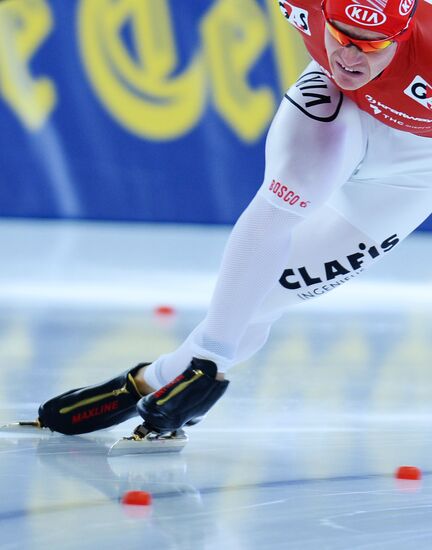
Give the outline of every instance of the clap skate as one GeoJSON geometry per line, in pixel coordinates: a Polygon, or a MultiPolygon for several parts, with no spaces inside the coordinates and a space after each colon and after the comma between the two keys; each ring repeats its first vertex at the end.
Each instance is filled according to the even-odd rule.
{"type": "Polygon", "coordinates": [[[56,432],[67,435],[75,435],[87,433],[113,426],[137,415],[136,408],[136,402],[143,397],[139,392],[133,377],[136,372],[149,363],[140,363],[135,367],[114,378],[99,384],[71,390],[53,398],[42,404],[39,408],[38,418],[34,421],[17,422],[0,427],[0,432],[56,432]]]}
{"type": "Polygon", "coordinates": [[[128,454],[140,454],[155,453],[180,452],[184,447],[189,439],[185,432],[181,429],[175,431],[162,434],[146,429],[143,425],[139,425],[134,431],[131,436],[122,438],[112,445],[108,452],[108,456],[122,456],[128,454]]]}
{"type": "Polygon", "coordinates": [[[119,440],[110,448],[109,455],[164,452],[180,452],[187,442],[188,438],[182,428],[186,426],[196,424],[226,391],[229,382],[216,380],[217,368],[214,362],[193,358],[189,367],[179,376],[159,390],[141,398],[137,404],[137,411],[144,418],[144,423],[137,427],[132,435],[119,440]]]}
{"type": "Polygon", "coordinates": [[[33,433],[50,432],[42,426],[38,419],[34,421],[20,421],[0,426],[0,433],[6,432],[15,433],[20,433],[18,432],[27,433],[33,433]]]}

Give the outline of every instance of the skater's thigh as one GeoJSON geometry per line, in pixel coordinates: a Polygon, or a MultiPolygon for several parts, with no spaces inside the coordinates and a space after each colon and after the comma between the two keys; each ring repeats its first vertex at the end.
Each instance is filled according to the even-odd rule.
{"type": "Polygon", "coordinates": [[[392,250],[428,216],[432,202],[432,190],[427,188],[419,189],[392,187],[388,185],[381,186],[370,182],[350,182],[338,191],[332,199],[318,211],[298,225],[293,232],[290,254],[287,258],[286,266],[255,316],[255,320],[262,320],[278,316],[290,305],[303,302],[323,295],[342,286],[365,271],[368,267],[386,256],[392,250]],[[369,200],[364,198],[366,192],[369,200]]]}

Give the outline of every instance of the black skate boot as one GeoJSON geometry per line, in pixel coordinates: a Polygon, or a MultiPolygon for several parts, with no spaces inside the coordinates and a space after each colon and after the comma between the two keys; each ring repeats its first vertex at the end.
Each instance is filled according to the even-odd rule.
{"type": "Polygon", "coordinates": [[[133,377],[138,370],[150,363],[140,363],[134,368],[123,373],[115,378],[96,385],[71,390],[47,401],[40,406],[38,422],[41,428],[48,428],[52,431],[58,432],[68,435],[82,434],[110,427],[137,415],[136,404],[142,397],[138,390],[133,377]]]}
{"type": "Polygon", "coordinates": [[[185,425],[192,425],[201,419],[224,393],[230,381],[220,381],[215,379],[217,372],[216,364],[211,361],[193,358],[189,367],[175,379],[160,389],[140,399],[137,404],[137,410],[144,420],[143,427],[150,432],[155,432],[161,434],[175,432],[185,425]]]}

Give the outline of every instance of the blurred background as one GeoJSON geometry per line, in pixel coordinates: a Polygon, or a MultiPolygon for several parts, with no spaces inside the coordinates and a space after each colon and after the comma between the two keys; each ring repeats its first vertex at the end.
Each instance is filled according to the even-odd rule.
{"type": "Polygon", "coordinates": [[[276,0],[204,0],[184,3],[171,0],[114,1],[110,0],[22,0],[5,2],[0,9],[1,41],[1,156],[2,190],[0,213],[2,217],[231,224],[247,204],[260,184],[263,171],[263,145],[267,129],[284,91],[304,67],[307,59],[299,38],[282,17],[276,0]]]}
{"type": "Polygon", "coordinates": [[[281,16],[277,0],[202,0],[198,2],[177,2],[173,0],[24,0],[3,2],[0,9],[0,125],[0,169],[2,180],[0,217],[17,218],[136,222],[233,224],[261,184],[264,162],[263,147],[267,130],[281,97],[308,61],[298,33],[281,16]]]}

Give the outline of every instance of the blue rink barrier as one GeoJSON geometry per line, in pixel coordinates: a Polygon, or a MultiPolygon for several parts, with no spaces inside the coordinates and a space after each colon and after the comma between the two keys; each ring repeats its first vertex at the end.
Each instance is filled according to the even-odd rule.
{"type": "Polygon", "coordinates": [[[264,165],[264,140],[270,122],[284,92],[306,64],[307,57],[300,38],[280,14],[277,0],[202,0],[198,2],[167,0],[21,0],[2,3],[0,7],[0,125],[0,167],[2,178],[0,216],[167,222],[233,223],[261,184],[264,165]]]}

